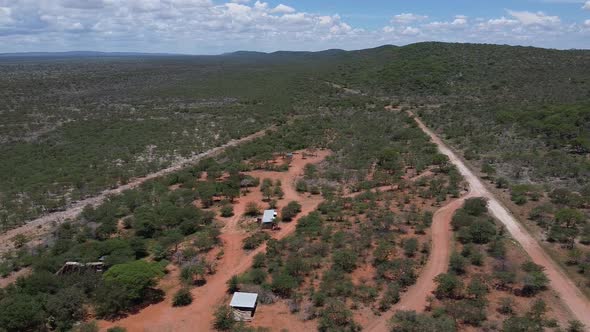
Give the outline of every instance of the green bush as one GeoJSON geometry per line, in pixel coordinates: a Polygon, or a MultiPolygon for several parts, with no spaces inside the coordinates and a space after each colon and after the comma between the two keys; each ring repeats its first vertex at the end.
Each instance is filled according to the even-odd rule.
{"type": "Polygon", "coordinates": [[[292,221],[295,216],[299,213],[301,212],[301,206],[298,202],[294,201],[290,201],[286,206],[282,208],[281,213],[281,217],[283,221],[292,221]]]}
{"type": "Polygon", "coordinates": [[[271,237],[268,233],[261,231],[255,233],[248,237],[243,240],[243,249],[248,250],[252,250],[257,248],[263,243],[267,240],[271,238],[271,237]]]}
{"type": "Polygon", "coordinates": [[[186,306],[192,303],[193,299],[192,295],[189,289],[185,288],[182,288],[176,292],[173,299],[173,306],[176,307],[186,306]]]}
{"type": "Polygon", "coordinates": [[[222,217],[226,218],[234,216],[234,210],[232,205],[230,204],[226,204],[220,209],[220,213],[222,217]]]}

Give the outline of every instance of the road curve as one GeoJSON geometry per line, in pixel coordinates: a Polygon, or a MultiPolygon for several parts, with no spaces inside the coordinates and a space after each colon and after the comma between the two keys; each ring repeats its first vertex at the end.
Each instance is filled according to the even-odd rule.
{"type": "Polygon", "coordinates": [[[471,192],[462,197],[454,200],[439,209],[434,213],[431,229],[431,238],[432,240],[430,254],[427,263],[421,271],[415,284],[409,287],[407,291],[402,294],[400,301],[396,304],[385,314],[379,319],[374,321],[369,325],[365,327],[364,331],[387,331],[387,324],[396,311],[401,310],[412,310],[418,312],[423,312],[427,304],[427,298],[435,290],[436,286],[434,279],[437,275],[447,272],[450,258],[452,234],[451,227],[451,220],[457,209],[461,208],[465,200],[473,196],[471,192]]]}
{"type": "Polygon", "coordinates": [[[488,208],[491,214],[501,221],[514,239],[518,241],[534,262],[544,267],[547,275],[550,280],[550,288],[556,291],[566,306],[571,312],[575,318],[581,322],[588,328],[590,328],[590,302],[558,265],[550,258],[540,245],[516,219],[484,185],[481,181],[464,163],[452,150],[417,117],[410,112],[407,113],[414,118],[414,119],[419,126],[431,139],[438,147],[439,151],[448,157],[452,163],[456,166],[465,179],[469,184],[471,194],[475,197],[485,197],[488,201],[488,208]]]}
{"type": "Polygon", "coordinates": [[[107,189],[95,196],[84,199],[72,205],[65,210],[51,213],[30,221],[19,227],[10,230],[0,235],[0,255],[15,248],[11,239],[15,236],[21,234],[26,235],[28,239],[38,238],[50,232],[58,225],[69,219],[76,218],[87,205],[97,206],[113,195],[117,195],[127,190],[135,188],[147,181],[156,178],[178,171],[187,166],[206,158],[214,156],[222,152],[227,148],[239,145],[248,142],[265,135],[268,130],[276,130],[275,125],[239,139],[229,141],[225,144],[206,151],[194,156],[188,158],[184,158],[174,162],[172,166],[133,180],[126,184],[113,189],[107,189]]]}

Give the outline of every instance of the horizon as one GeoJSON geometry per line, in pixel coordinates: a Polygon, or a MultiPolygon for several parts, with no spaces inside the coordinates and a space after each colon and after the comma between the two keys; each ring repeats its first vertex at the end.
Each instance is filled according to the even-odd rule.
{"type": "Polygon", "coordinates": [[[60,0],[51,1],[0,0],[0,53],[43,52],[69,52],[90,49],[97,52],[120,52],[165,53],[195,55],[216,55],[243,50],[263,52],[284,51],[317,51],[329,49],[358,50],[389,44],[402,46],[427,41],[492,44],[559,49],[590,49],[590,0],[501,0],[491,3],[456,0],[442,4],[432,0],[418,3],[378,0],[368,0],[361,4],[352,1],[268,0],[60,0]]]}
{"type": "Polygon", "coordinates": [[[60,51],[38,51],[12,52],[0,53],[0,56],[23,55],[36,55],[34,54],[44,55],[76,53],[102,54],[109,55],[109,54],[135,55],[168,56],[219,56],[230,55],[240,53],[256,53],[270,55],[283,52],[292,53],[318,53],[332,51],[352,52],[375,49],[385,47],[391,47],[402,48],[408,46],[420,44],[431,43],[467,45],[482,45],[530,48],[561,51],[590,51],[590,48],[572,48],[564,49],[526,45],[511,45],[507,44],[454,42],[427,41],[402,45],[386,44],[373,47],[358,49],[353,49],[331,48],[314,51],[280,49],[269,51],[260,51],[244,49],[239,49],[232,51],[222,53],[208,54],[173,53],[161,52],[129,51],[107,51],[85,50],[76,50],[76,49],[60,51]]]}

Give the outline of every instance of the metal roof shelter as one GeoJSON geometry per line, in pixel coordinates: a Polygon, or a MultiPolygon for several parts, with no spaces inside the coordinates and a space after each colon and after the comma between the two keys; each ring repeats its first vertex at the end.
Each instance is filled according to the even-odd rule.
{"type": "Polygon", "coordinates": [[[262,224],[274,223],[272,222],[274,222],[277,215],[276,211],[274,210],[265,210],[263,214],[262,220],[262,224]]]}
{"type": "Polygon", "coordinates": [[[257,300],[258,294],[254,293],[235,292],[230,303],[230,306],[233,307],[253,309],[257,308],[256,307],[257,300]]]}

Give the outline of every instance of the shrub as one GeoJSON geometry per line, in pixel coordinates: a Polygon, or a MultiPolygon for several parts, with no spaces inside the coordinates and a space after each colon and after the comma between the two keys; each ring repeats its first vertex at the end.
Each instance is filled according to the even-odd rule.
{"type": "Polygon", "coordinates": [[[540,291],[545,289],[549,282],[549,280],[543,271],[534,271],[525,275],[523,279],[523,286],[522,291],[523,295],[527,296],[531,296],[536,294],[540,291]]]}
{"type": "Polygon", "coordinates": [[[498,312],[503,313],[501,314],[507,315],[512,314],[514,311],[514,302],[511,298],[507,297],[502,297],[504,298],[500,298],[499,303],[498,312]]]}
{"type": "Polygon", "coordinates": [[[409,238],[404,241],[403,249],[404,247],[404,252],[407,257],[413,257],[415,254],[418,248],[418,240],[415,238],[409,238]]]}
{"type": "Polygon", "coordinates": [[[181,288],[174,296],[173,301],[173,306],[175,307],[186,306],[192,303],[193,299],[192,295],[189,289],[185,288],[181,288]]]}
{"type": "Polygon", "coordinates": [[[257,253],[253,258],[252,268],[261,268],[266,266],[266,257],[264,253],[257,253]]]}
{"type": "Polygon", "coordinates": [[[301,193],[309,191],[308,190],[308,186],[306,181],[301,179],[296,182],[296,191],[301,193]]]}
{"type": "Polygon", "coordinates": [[[496,234],[496,228],[494,224],[489,221],[478,220],[469,225],[469,230],[471,241],[478,244],[485,244],[492,240],[496,234]]]}
{"type": "Polygon", "coordinates": [[[112,327],[108,329],[107,328],[107,332],[126,332],[127,330],[125,328],[117,326],[113,327],[112,327]]]}
{"type": "Polygon", "coordinates": [[[475,216],[479,216],[486,212],[487,210],[487,203],[485,199],[481,198],[470,198],[465,201],[463,209],[470,215],[475,216]]]}
{"type": "Polygon", "coordinates": [[[352,332],[359,331],[362,329],[354,322],[352,313],[343,302],[336,300],[330,300],[324,307],[324,308],[320,313],[320,317],[318,325],[318,330],[322,332],[333,331],[347,331],[352,332]]]}
{"type": "Polygon", "coordinates": [[[283,221],[292,221],[292,220],[297,214],[301,212],[301,206],[298,202],[294,201],[292,201],[287,204],[281,211],[281,217],[283,221]]]}
{"type": "Polygon", "coordinates": [[[261,214],[261,209],[259,205],[255,202],[250,202],[246,205],[245,210],[245,215],[253,217],[258,216],[261,214]]]}
{"type": "Polygon", "coordinates": [[[214,328],[223,331],[227,331],[231,330],[236,325],[236,321],[234,320],[232,311],[229,306],[221,305],[215,312],[214,328]]]}
{"type": "Polygon", "coordinates": [[[264,232],[260,231],[262,232],[257,232],[248,237],[243,240],[243,249],[247,250],[251,250],[255,249],[260,246],[263,242],[271,238],[271,237],[268,233],[264,232]]]}
{"type": "Polygon", "coordinates": [[[228,293],[235,293],[233,292],[239,291],[239,279],[237,275],[233,275],[227,282],[228,289],[228,293]]]}
{"type": "Polygon", "coordinates": [[[231,204],[227,204],[223,206],[220,211],[222,217],[226,217],[225,218],[234,216],[234,210],[232,205],[231,204]]]}
{"type": "Polygon", "coordinates": [[[460,295],[463,288],[463,284],[461,280],[457,276],[450,274],[439,274],[435,279],[436,284],[437,282],[437,287],[434,292],[435,296],[439,299],[452,298],[456,298],[460,295]]]}
{"type": "Polygon", "coordinates": [[[457,252],[453,252],[450,258],[449,266],[451,271],[454,273],[459,275],[465,273],[465,267],[467,264],[466,259],[458,253],[457,252]]]}
{"type": "Polygon", "coordinates": [[[280,273],[274,274],[272,279],[271,290],[275,293],[282,297],[286,297],[290,296],[292,291],[298,286],[297,280],[289,274],[278,272],[280,273]]]}
{"type": "Polygon", "coordinates": [[[351,250],[341,250],[334,253],[333,256],[334,266],[345,271],[350,273],[356,268],[357,254],[351,250]]]}
{"type": "Polygon", "coordinates": [[[258,268],[253,268],[249,273],[249,277],[252,282],[259,285],[264,283],[265,282],[267,277],[267,273],[264,269],[258,268]]]}
{"type": "Polygon", "coordinates": [[[379,303],[379,310],[382,311],[386,311],[390,309],[392,305],[400,301],[400,288],[398,284],[394,282],[389,284],[388,287],[379,303]]]}
{"type": "Polygon", "coordinates": [[[416,313],[415,311],[397,311],[390,322],[390,332],[411,332],[434,331],[455,332],[456,328],[454,320],[445,315],[433,317],[423,314],[416,313]]]}

